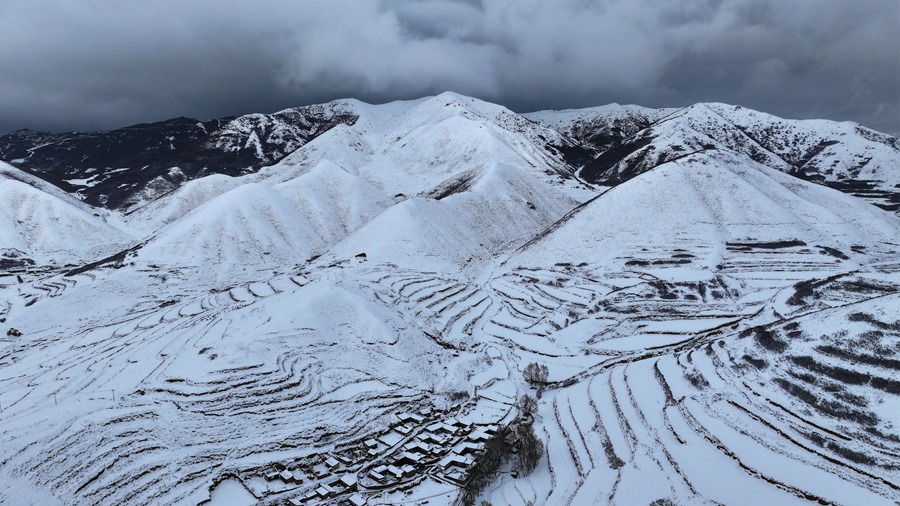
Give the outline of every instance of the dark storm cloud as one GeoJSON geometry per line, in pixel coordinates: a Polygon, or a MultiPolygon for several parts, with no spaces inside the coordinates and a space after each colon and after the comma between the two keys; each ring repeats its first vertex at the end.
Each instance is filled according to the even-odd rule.
{"type": "Polygon", "coordinates": [[[22,127],[45,129],[95,129],[184,115],[204,118],[258,111],[267,111],[350,96],[373,102],[416,97],[449,89],[504,104],[516,110],[579,107],[615,102],[659,106],[680,106],[699,101],[736,103],[787,117],[852,120],[895,134],[900,132],[900,39],[900,9],[895,0],[741,0],[607,0],[404,0],[258,1],[214,0],[136,2],[116,0],[54,1],[6,0],[0,22],[0,132],[22,127]]]}

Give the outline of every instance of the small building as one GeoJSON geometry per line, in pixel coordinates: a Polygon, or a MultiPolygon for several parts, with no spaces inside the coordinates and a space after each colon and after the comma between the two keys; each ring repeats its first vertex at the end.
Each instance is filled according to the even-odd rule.
{"type": "Polygon", "coordinates": [[[407,464],[400,467],[401,471],[404,477],[405,476],[412,476],[415,472],[416,468],[409,464],[407,464]]]}
{"type": "Polygon", "coordinates": [[[463,471],[456,469],[452,470],[444,473],[445,478],[447,478],[460,484],[464,484],[466,479],[466,475],[463,471]]]}
{"type": "Polygon", "coordinates": [[[306,502],[304,496],[300,496],[289,499],[288,503],[292,506],[301,506],[306,502]]]}
{"type": "Polygon", "coordinates": [[[277,478],[279,478],[280,474],[278,471],[269,471],[265,473],[263,475],[267,482],[268,481],[272,481],[276,479],[277,478]]]}
{"type": "Polygon", "coordinates": [[[412,430],[412,428],[406,425],[399,425],[395,427],[394,426],[394,430],[403,435],[408,435],[412,430]]]}
{"type": "Polygon", "coordinates": [[[453,467],[458,467],[466,470],[475,460],[469,455],[463,456],[455,453],[451,453],[439,461],[439,466],[446,471],[453,467]]]}
{"type": "Polygon", "coordinates": [[[420,424],[424,421],[423,417],[417,414],[413,413],[401,413],[396,415],[401,421],[405,423],[410,422],[417,423],[415,424],[420,424]]]}
{"type": "Polygon", "coordinates": [[[419,436],[422,440],[436,445],[441,446],[447,441],[448,437],[442,434],[437,434],[430,432],[425,432],[419,436]]]}
{"type": "Polygon", "coordinates": [[[470,428],[473,424],[469,421],[465,421],[454,418],[448,418],[444,423],[449,426],[456,428],[456,429],[463,428],[463,429],[470,428]]]}
{"type": "Polygon", "coordinates": [[[482,445],[470,441],[466,441],[454,447],[454,452],[463,455],[472,455],[478,452],[482,449],[482,445]]]}
{"type": "Polygon", "coordinates": [[[351,473],[345,475],[341,477],[339,481],[341,486],[347,491],[354,491],[357,487],[358,483],[357,476],[351,473]]]}
{"type": "Polygon", "coordinates": [[[403,452],[398,460],[399,461],[406,462],[410,464],[419,464],[422,460],[422,455],[417,453],[407,452],[403,452]]]}
{"type": "Polygon", "coordinates": [[[324,484],[319,486],[319,487],[315,489],[316,494],[323,499],[332,497],[336,492],[330,485],[324,484]]]}
{"type": "Polygon", "coordinates": [[[363,506],[367,504],[367,499],[358,493],[352,495],[348,500],[349,504],[353,506],[363,506]]]}
{"type": "Polygon", "coordinates": [[[375,448],[378,446],[378,441],[370,438],[364,442],[365,446],[370,449],[375,448]]]}
{"type": "Polygon", "coordinates": [[[438,422],[428,426],[427,429],[430,433],[437,434],[451,435],[456,433],[457,429],[455,426],[449,425],[443,422],[438,422]]]}
{"type": "Polygon", "coordinates": [[[484,428],[478,429],[472,432],[467,435],[467,439],[471,441],[480,442],[485,442],[489,440],[491,436],[487,432],[484,428]]]}
{"type": "Polygon", "coordinates": [[[385,478],[384,474],[378,472],[374,470],[369,471],[369,476],[373,479],[379,482],[383,482],[385,478]]]}
{"type": "Polygon", "coordinates": [[[277,474],[279,478],[286,483],[292,483],[294,480],[294,476],[292,472],[287,470],[285,470],[277,474]]]}
{"type": "Polygon", "coordinates": [[[414,413],[397,413],[397,418],[399,418],[401,422],[405,423],[410,422],[417,423],[421,423],[425,419],[420,416],[414,413]]]}
{"type": "Polygon", "coordinates": [[[387,466],[387,472],[389,473],[398,479],[402,477],[403,477],[403,471],[399,468],[393,465],[389,465],[391,466],[387,466]]]}
{"type": "Polygon", "coordinates": [[[427,454],[431,452],[432,447],[428,444],[421,441],[416,440],[406,444],[403,448],[407,451],[416,452],[427,454]]]}
{"type": "Polygon", "coordinates": [[[329,458],[325,460],[325,464],[329,469],[333,470],[338,467],[340,463],[335,457],[331,456],[329,458]]]}
{"type": "Polygon", "coordinates": [[[399,432],[391,431],[378,437],[378,441],[384,444],[389,447],[393,446],[399,442],[403,439],[403,435],[399,434],[399,432]]]}

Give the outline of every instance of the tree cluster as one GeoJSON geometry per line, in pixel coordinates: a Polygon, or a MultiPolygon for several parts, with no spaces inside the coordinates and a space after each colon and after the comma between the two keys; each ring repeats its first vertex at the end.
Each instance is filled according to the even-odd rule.
{"type": "Polygon", "coordinates": [[[475,500],[480,492],[493,482],[502,464],[510,458],[513,448],[511,441],[511,432],[506,426],[498,429],[494,436],[486,443],[484,451],[478,458],[469,472],[468,480],[463,493],[463,503],[468,506],[475,504],[475,500]]]}
{"type": "Polygon", "coordinates": [[[486,444],[484,452],[478,457],[474,465],[470,470],[468,480],[463,492],[463,504],[468,505],[474,505],[477,497],[484,489],[494,481],[502,465],[512,460],[512,469],[522,476],[530,474],[537,466],[544,452],[544,446],[542,442],[537,436],[531,423],[520,423],[513,429],[506,427],[498,429],[496,433],[486,444]]]}
{"type": "Polygon", "coordinates": [[[529,475],[537,466],[544,451],[544,446],[541,440],[537,437],[532,424],[520,424],[516,427],[515,434],[515,440],[518,451],[513,467],[522,476],[529,475]]]}
{"type": "Polygon", "coordinates": [[[528,364],[523,371],[523,377],[525,381],[537,389],[537,396],[540,397],[549,375],[548,367],[543,364],[538,364],[533,362],[528,364]]]}
{"type": "Polygon", "coordinates": [[[537,407],[537,403],[536,399],[525,393],[520,399],[517,404],[520,414],[522,418],[527,418],[532,417],[537,407]]]}

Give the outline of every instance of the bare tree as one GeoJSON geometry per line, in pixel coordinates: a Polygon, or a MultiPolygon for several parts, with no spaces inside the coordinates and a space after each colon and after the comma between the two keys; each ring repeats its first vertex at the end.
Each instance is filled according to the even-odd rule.
{"type": "Polygon", "coordinates": [[[523,379],[537,389],[537,396],[540,397],[547,381],[549,372],[547,366],[543,364],[538,364],[533,362],[528,364],[523,371],[523,379]]]}
{"type": "Polygon", "coordinates": [[[535,411],[537,406],[537,402],[534,398],[527,394],[523,394],[518,403],[518,407],[520,412],[523,416],[529,416],[533,415],[535,411]]]}
{"type": "Polygon", "coordinates": [[[515,434],[518,451],[516,460],[513,467],[523,476],[530,474],[537,466],[544,452],[544,446],[541,440],[536,435],[532,424],[521,424],[517,426],[515,434]]]}

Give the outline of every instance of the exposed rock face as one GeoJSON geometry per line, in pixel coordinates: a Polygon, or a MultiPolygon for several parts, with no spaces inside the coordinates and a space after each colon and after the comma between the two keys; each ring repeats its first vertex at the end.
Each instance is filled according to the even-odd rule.
{"type": "Polygon", "coordinates": [[[328,104],[291,109],[272,114],[254,114],[231,118],[203,121],[187,118],[178,118],[151,124],[140,124],[105,132],[88,132],[52,133],[21,130],[0,137],[0,158],[80,196],[87,203],[112,209],[127,209],[135,204],[154,199],[179,187],[186,182],[206,175],[218,173],[235,176],[257,171],[260,167],[274,163],[312,139],[339,124],[354,124],[356,117],[338,104],[328,104]]]}

